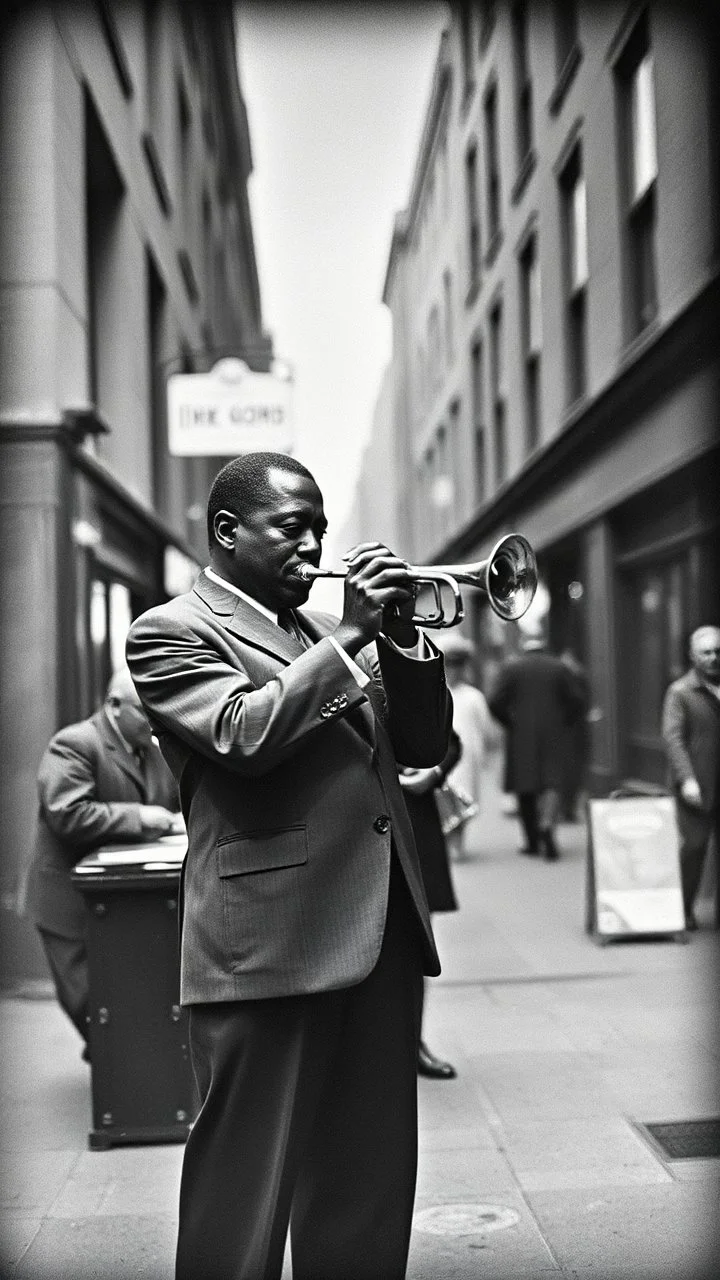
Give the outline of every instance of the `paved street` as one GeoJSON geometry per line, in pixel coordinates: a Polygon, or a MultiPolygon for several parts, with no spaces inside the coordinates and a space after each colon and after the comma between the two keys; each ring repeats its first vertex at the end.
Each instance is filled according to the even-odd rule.
{"type": "MultiPolygon", "coordinates": [[[[719,935],[705,927],[685,945],[672,941],[643,941],[599,947],[583,931],[585,832],[581,825],[561,828],[562,860],[555,865],[517,856],[517,821],[503,814],[494,777],[486,779],[484,811],[472,834],[472,856],[454,869],[461,911],[435,920],[445,972],[429,989],[425,1036],[432,1050],[456,1063],[457,1081],[420,1083],[421,1158],[409,1280],[502,1279],[561,1276],[599,1280],[710,1275],[709,1252],[717,1253],[718,1160],[663,1161],[633,1124],[718,1116],[718,1047],[714,1028],[719,935]]],[[[92,1278],[172,1280],[177,1189],[182,1149],[173,1145],[92,1152],[87,1149],[90,1107],[87,1067],[80,1061],[77,1037],[50,1000],[11,998],[0,1002],[3,1047],[2,1160],[4,1275],[23,1280],[88,1280],[92,1278]]],[[[709,925],[709,904],[702,904],[700,919],[709,925]]]]}

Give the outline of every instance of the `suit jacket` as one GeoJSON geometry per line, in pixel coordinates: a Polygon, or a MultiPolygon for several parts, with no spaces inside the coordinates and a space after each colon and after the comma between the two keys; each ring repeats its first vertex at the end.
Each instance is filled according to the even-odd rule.
{"type": "Polygon", "coordinates": [[[709,814],[720,806],[720,700],[708,689],[695,671],[692,669],[669,686],[665,696],[662,715],[662,734],[667,751],[671,785],[678,794],[683,782],[692,777],[696,778],[701,789],[703,810],[709,814]]]}
{"type": "Polygon", "coordinates": [[[585,702],[581,684],[562,660],[542,651],[530,651],[508,661],[500,670],[488,703],[491,714],[507,728],[506,789],[518,793],[540,791],[547,788],[562,788],[567,772],[568,729],[583,713],[585,702]]]}
{"type": "Polygon", "coordinates": [[[82,894],[72,884],[70,873],[75,864],[94,849],[111,841],[143,841],[140,814],[140,804],[158,804],[174,811],[178,809],[177,787],[155,743],[148,749],[143,766],[124,748],[102,708],[92,718],[64,727],[52,739],[41,760],[38,776],[39,803],[33,853],[24,888],[24,909],[39,927],[71,939],[84,936],[85,910],[82,894]]]}
{"type": "Polygon", "coordinates": [[[363,691],[328,637],[338,620],[303,611],[295,615],[312,646],[307,648],[233,593],[201,574],[192,591],[142,615],[130,628],[126,653],[132,676],[179,786],[189,843],[182,884],[181,998],[184,1004],[300,994],[341,988],[360,982],[374,967],[384,934],[392,840],[416,910],[427,972],[440,972],[411,827],[397,777],[397,762],[418,766],[437,763],[447,750],[452,711],[439,653],[422,663],[407,659],[383,642],[362,651],[357,662],[372,680],[363,691]]]}

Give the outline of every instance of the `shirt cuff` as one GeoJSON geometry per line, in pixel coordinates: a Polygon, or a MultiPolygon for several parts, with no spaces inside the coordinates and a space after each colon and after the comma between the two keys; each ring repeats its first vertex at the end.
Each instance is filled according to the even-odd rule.
{"type": "Polygon", "coordinates": [[[433,656],[428,651],[427,644],[423,632],[419,630],[416,644],[408,648],[403,648],[398,645],[391,639],[387,635],[383,634],[383,639],[398,653],[409,658],[423,661],[428,659],[433,656]]]}
{"type": "Polygon", "coordinates": [[[360,688],[364,688],[370,682],[370,678],[353,660],[334,638],[333,636],[329,636],[328,639],[344,662],[360,688]]]}

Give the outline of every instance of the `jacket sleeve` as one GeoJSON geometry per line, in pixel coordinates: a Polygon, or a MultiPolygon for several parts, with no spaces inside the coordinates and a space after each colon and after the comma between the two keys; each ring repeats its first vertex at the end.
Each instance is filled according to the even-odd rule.
{"type": "Polygon", "coordinates": [[[39,802],[47,825],[60,840],[83,852],[110,839],[142,839],[140,804],[129,802],[104,802],[97,798],[96,769],[92,751],[83,749],[83,745],[56,738],[51,742],[42,759],[38,775],[39,802]]]}
{"type": "Polygon", "coordinates": [[[446,685],[443,660],[438,650],[425,638],[432,657],[420,661],[405,657],[379,635],[377,643],[377,655],[387,702],[388,721],[386,727],[399,765],[420,768],[440,764],[448,751],[452,726],[452,700],[446,685]]]}
{"type": "Polygon", "coordinates": [[[244,671],[226,659],[213,642],[212,636],[176,619],[156,617],[152,610],[135,621],[129,632],[126,653],[131,674],[151,722],[160,736],[167,730],[193,749],[229,770],[248,776],[262,776],[300,750],[311,734],[325,731],[341,715],[367,699],[364,693],[328,638],[322,639],[257,689],[244,671]]]}
{"type": "Polygon", "coordinates": [[[686,744],[686,712],[681,692],[671,685],[665,696],[662,714],[662,735],[666,747],[671,777],[675,786],[679,787],[687,780],[696,776],[686,744]]]}

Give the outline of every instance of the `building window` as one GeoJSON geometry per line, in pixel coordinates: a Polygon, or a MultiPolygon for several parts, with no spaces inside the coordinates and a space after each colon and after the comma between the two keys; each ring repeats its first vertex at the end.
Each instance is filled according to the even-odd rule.
{"type": "Polygon", "coordinates": [[[431,309],[428,320],[428,357],[431,388],[434,393],[442,379],[442,349],[439,312],[436,304],[431,309]]]}
{"type": "Polygon", "coordinates": [[[213,254],[214,250],[213,241],[213,227],[212,210],[209,196],[206,190],[202,197],[202,224],[203,246],[203,283],[205,302],[205,311],[206,321],[210,322],[213,312],[214,297],[213,292],[213,254]]]}
{"type": "Polygon", "coordinates": [[[487,457],[484,382],[483,351],[481,341],[476,341],[471,348],[471,384],[475,469],[475,489],[476,499],[480,504],[487,499],[487,457]]]}
{"type": "Polygon", "coordinates": [[[526,0],[521,0],[513,6],[512,24],[515,84],[515,120],[517,163],[519,170],[527,160],[533,146],[532,93],[532,84],[530,76],[528,49],[528,8],[526,0]]]}
{"type": "Polygon", "coordinates": [[[577,0],[553,0],[553,21],[555,42],[556,72],[559,79],[568,62],[575,53],[578,42],[578,11],[577,0]]]}
{"type": "Polygon", "coordinates": [[[537,241],[534,234],[527,242],[520,259],[522,322],[522,341],[524,377],[525,423],[525,436],[526,452],[531,453],[540,442],[540,374],[542,343],[542,311],[540,265],[537,250],[537,241]]]}
{"type": "Polygon", "coordinates": [[[449,368],[453,364],[454,352],[453,296],[452,287],[452,276],[450,270],[446,269],[443,275],[444,332],[445,340],[445,351],[446,363],[449,368]]]}
{"type": "Polygon", "coordinates": [[[478,165],[477,148],[474,143],[467,152],[465,165],[468,238],[469,286],[471,293],[476,287],[480,278],[481,243],[481,234],[478,189],[478,165]]]}
{"type": "Polygon", "coordinates": [[[650,47],[647,15],[643,16],[632,35],[617,66],[617,77],[622,145],[621,152],[623,170],[621,184],[625,207],[625,236],[624,257],[627,279],[627,327],[631,338],[640,333],[657,315],[655,249],[658,169],[653,57],[650,47]]]}
{"type": "Polygon", "coordinates": [[[166,179],[165,165],[166,159],[162,88],[164,79],[165,50],[162,21],[162,7],[158,0],[144,0],[145,86],[145,127],[142,138],[144,152],[159,203],[166,216],[171,216],[172,202],[166,179]]]}
{"type": "Polygon", "coordinates": [[[110,676],[125,665],[125,642],[133,617],[133,603],[130,589],[124,583],[113,580],[96,570],[97,576],[91,577],[88,604],[87,629],[89,637],[90,669],[90,694],[93,710],[102,705],[110,676]]]}
{"type": "Polygon", "coordinates": [[[498,144],[497,87],[494,83],[485,97],[484,108],[486,167],[487,201],[488,253],[493,253],[501,229],[501,201],[498,144]]]}
{"type": "Polygon", "coordinates": [[[146,252],[146,267],[148,318],[148,358],[149,362],[148,381],[149,398],[148,411],[152,449],[152,490],[155,510],[165,516],[169,515],[169,485],[168,466],[169,458],[165,409],[166,369],[163,362],[166,316],[166,291],[152,254],[146,252]]]}
{"type": "Polygon", "coordinates": [[[448,432],[449,478],[449,490],[448,513],[457,504],[460,490],[458,470],[461,451],[460,446],[460,423],[461,401],[456,398],[451,402],[449,410],[448,432]]]}
{"type": "Polygon", "coordinates": [[[461,0],[459,8],[459,16],[460,36],[463,76],[463,100],[467,101],[471,94],[474,87],[473,21],[473,6],[470,0],[461,0]]]}
{"type": "Polygon", "coordinates": [[[182,83],[179,79],[177,84],[178,158],[176,181],[176,207],[182,211],[182,235],[189,250],[192,246],[192,195],[191,132],[191,117],[186,93],[182,83]]]}
{"type": "Polygon", "coordinates": [[[117,327],[117,312],[121,307],[125,289],[118,249],[120,240],[124,198],[124,187],[103,128],[89,93],[85,92],[85,176],[88,343],[88,391],[90,400],[102,415],[112,418],[113,397],[116,393],[117,327]]]}
{"type": "Polygon", "coordinates": [[[479,11],[480,9],[479,36],[479,50],[481,54],[484,52],[489,42],[494,27],[497,14],[497,4],[496,0],[480,0],[479,11]]]}
{"type": "Polygon", "coordinates": [[[490,312],[490,371],[493,421],[493,443],[495,466],[495,483],[497,487],[506,480],[507,470],[506,411],[504,389],[503,315],[502,304],[499,300],[490,312]]]}
{"type": "Polygon", "coordinates": [[[577,144],[560,176],[564,251],[566,367],[567,394],[570,404],[585,394],[587,385],[587,350],[586,327],[587,291],[589,277],[588,254],[586,186],[583,172],[581,146],[577,144]]]}

